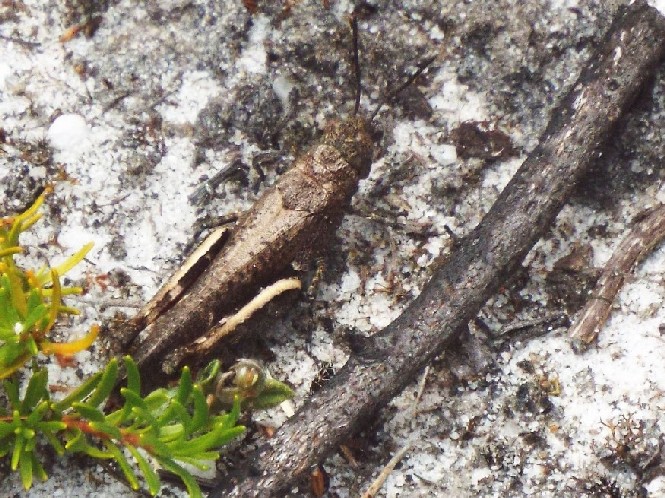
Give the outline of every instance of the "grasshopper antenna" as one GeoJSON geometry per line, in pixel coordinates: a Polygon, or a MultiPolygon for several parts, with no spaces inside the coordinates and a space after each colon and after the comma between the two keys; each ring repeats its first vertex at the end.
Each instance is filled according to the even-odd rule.
{"type": "Polygon", "coordinates": [[[373,121],[373,120],[380,110],[382,106],[391,100],[415,81],[437,57],[437,55],[433,55],[420,62],[417,69],[404,83],[384,97],[379,103],[373,113],[370,115],[369,122],[373,121]]]}
{"type": "Polygon", "coordinates": [[[358,24],[357,17],[354,12],[351,16],[349,21],[352,29],[353,45],[353,62],[355,70],[356,95],[353,115],[356,116],[359,110],[361,94],[361,72],[359,60],[359,45],[358,24]]]}

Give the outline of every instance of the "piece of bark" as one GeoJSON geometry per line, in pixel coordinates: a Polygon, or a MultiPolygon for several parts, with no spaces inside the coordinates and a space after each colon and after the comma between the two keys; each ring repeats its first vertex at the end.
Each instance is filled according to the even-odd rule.
{"type": "Polygon", "coordinates": [[[529,156],[479,225],[461,242],[461,247],[442,263],[422,292],[397,319],[367,342],[325,388],[317,393],[280,429],[276,435],[247,460],[253,463],[236,475],[229,476],[210,496],[264,497],[277,495],[327,455],[407,385],[432,358],[441,353],[476,314],[480,308],[517,267],[532,246],[547,229],[621,116],[650,77],[665,52],[665,19],[643,2],[637,2],[617,16],[598,52],[590,57],[589,64],[553,116],[537,147],[529,156]]]}
{"type": "Polygon", "coordinates": [[[579,315],[579,317],[569,330],[569,335],[576,351],[583,352],[595,340],[610,314],[612,304],[626,277],[638,262],[642,259],[658,244],[665,238],[665,204],[653,209],[640,219],[626,237],[618,246],[606,264],[589,300],[579,315]]]}

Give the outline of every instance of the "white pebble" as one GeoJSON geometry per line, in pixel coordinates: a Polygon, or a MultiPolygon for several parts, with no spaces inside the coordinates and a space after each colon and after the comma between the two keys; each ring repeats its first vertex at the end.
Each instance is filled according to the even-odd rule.
{"type": "Polygon", "coordinates": [[[52,147],[58,151],[67,151],[73,149],[79,149],[87,140],[89,133],[89,128],[84,118],[77,114],[64,114],[55,119],[55,120],[48,129],[47,136],[52,147]]]}

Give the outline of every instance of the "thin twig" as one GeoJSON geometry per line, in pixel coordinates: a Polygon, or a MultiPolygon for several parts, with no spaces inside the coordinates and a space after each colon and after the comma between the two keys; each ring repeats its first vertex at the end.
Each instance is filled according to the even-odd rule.
{"type": "Polygon", "coordinates": [[[438,53],[427,57],[419,63],[415,72],[402,84],[383,98],[369,117],[370,123],[374,119],[382,107],[384,105],[391,100],[415,81],[439,56],[438,53]]]}
{"type": "Polygon", "coordinates": [[[352,29],[353,45],[353,61],[355,73],[355,81],[356,91],[353,115],[357,115],[359,110],[360,105],[362,77],[361,76],[361,69],[359,61],[359,46],[358,23],[356,15],[352,15],[350,21],[352,29]]]}
{"type": "Polygon", "coordinates": [[[428,364],[425,368],[419,382],[416,397],[412,406],[412,418],[415,418],[418,412],[418,406],[424,392],[426,385],[427,378],[429,374],[430,367],[428,364]]]}
{"type": "Polygon", "coordinates": [[[329,454],[399,392],[436,356],[467,327],[468,322],[516,269],[532,246],[547,229],[605,141],[611,136],[617,122],[652,75],[665,52],[665,19],[642,1],[637,1],[617,16],[598,52],[589,56],[590,63],[559,107],[552,112],[553,117],[536,148],[523,164],[479,225],[460,244],[460,248],[441,264],[421,293],[396,320],[370,339],[334,378],[279,429],[278,433],[248,458],[246,465],[212,492],[211,496],[262,497],[283,495],[283,490],[329,454]]]}
{"type": "Polygon", "coordinates": [[[665,205],[660,205],[652,210],[640,221],[633,228],[616,249],[606,264],[591,296],[574,324],[569,330],[569,335],[573,342],[574,348],[578,351],[583,351],[595,340],[610,314],[612,304],[626,277],[638,262],[642,260],[656,246],[665,238],[665,205]]]}
{"type": "Polygon", "coordinates": [[[412,442],[407,442],[391,459],[382,470],[366,491],[361,496],[361,498],[372,498],[376,495],[398,463],[399,463],[412,446],[412,442]]]}
{"type": "Polygon", "coordinates": [[[92,298],[83,296],[76,299],[80,302],[96,306],[100,308],[125,308],[136,309],[140,308],[144,303],[134,300],[118,298],[92,298]]]}
{"type": "MultiPolygon", "coordinates": [[[[361,498],[373,498],[383,485],[391,473],[413,445],[413,441],[409,440],[390,460],[385,466],[376,478],[368,488],[361,496],[361,498]]],[[[426,386],[427,378],[429,374],[430,366],[428,365],[424,370],[420,378],[416,397],[411,407],[412,411],[411,423],[415,425],[418,411],[418,407],[426,386]]]]}
{"type": "Polygon", "coordinates": [[[494,339],[502,339],[513,338],[517,335],[527,335],[531,337],[544,334],[556,328],[567,326],[569,325],[568,315],[562,312],[558,311],[556,312],[548,313],[543,316],[529,320],[520,320],[506,325],[497,335],[494,339]]]}

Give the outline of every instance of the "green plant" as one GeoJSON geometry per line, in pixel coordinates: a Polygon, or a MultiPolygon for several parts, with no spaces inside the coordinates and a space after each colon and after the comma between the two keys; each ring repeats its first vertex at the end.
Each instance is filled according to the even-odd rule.
{"type": "Polygon", "coordinates": [[[62,296],[81,292],[80,288],[61,286],[60,277],[81,261],[92,245],[87,245],[56,268],[36,271],[23,270],[13,258],[22,252],[18,236],[41,217],[37,212],[44,199],[42,195],[23,214],[0,219],[0,377],[8,402],[6,407],[0,407],[0,457],[9,456],[11,469],[19,472],[24,487],[29,490],[35,478],[46,480],[47,476],[39,458],[40,450],[48,443],[59,456],[68,453],[84,453],[91,457],[114,461],[134,490],[141,486],[140,475],[148,491],[154,495],[159,491],[161,484],[156,468],[178,475],[192,497],[202,496],[198,483],[187,468],[208,469],[219,456],[219,448],[245,431],[238,423],[241,406],[260,408],[273,406],[294,395],[288,386],[268,377],[258,363],[242,360],[228,372],[221,374],[219,361],[213,361],[193,379],[189,369],[185,366],[176,387],[159,388],[142,397],[139,371],[130,356],[123,357],[127,383],[120,391],[120,406],[107,414],[104,410],[120,375],[117,359],[110,360],[103,370],[88,379],[60,401],[51,398],[47,369],[38,367],[35,357],[38,353],[67,357],[90,346],[97,336],[99,328],[95,326],[81,339],[65,343],[56,343],[49,340],[48,335],[60,315],[78,313],[62,303],[62,296]],[[27,385],[22,397],[20,368],[29,364],[27,385]]]}
{"type": "Polygon", "coordinates": [[[31,227],[42,217],[37,211],[44,201],[43,193],[31,207],[21,214],[0,219],[0,378],[6,378],[18,370],[30,359],[40,353],[69,356],[90,346],[97,336],[99,328],[95,325],[84,338],[68,343],[55,343],[48,340],[47,335],[53,327],[58,316],[62,314],[77,314],[78,310],[63,305],[62,296],[81,293],[83,289],[76,287],[63,287],[59,278],[82,260],[92,247],[92,243],[88,244],[61,264],[53,268],[45,267],[37,271],[23,269],[17,265],[14,258],[23,251],[19,244],[19,235],[31,227]]]}
{"type": "Polygon", "coordinates": [[[159,388],[143,398],[140,394],[140,381],[137,367],[130,357],[124,357],[128,378],[127,387],[120,389],[124,404],[116,410],[106,414],[101,410],[112,391],[118,376],[118,360],[111,360],[103,371],[92,376],[64,399],[57,402],[52,401],[47,388],[47,373],[45,368],[34,370],[23,398],[19,398],[19,385],[14,381],[4,381],[3,386],[8,397],[11,411],[0,420],[0,455],[11,454],[11,468],[20,472],[24,487],[29,489],[34,475],[45,480],[46,474],[37,457],[37,436],[42,435],[58,454],[80,452],[95,458],[115,460],[133,490],[141,487],[136,472],[127,459],[127,453],[134,459],[150,493],[155,495],[162,485],[152,463],[181,477],[191,496],[202,496],[197,483],[182,462],[204,470],[220,456],[217,449],[243,432],[245,427],[237,424],[241,400],[237,397],[231,410],[227,413],[215,415],[210,413],[202,387],[210,378],[210,368],[205,370],[206,378],[194,383],[188,368],[183,369],[177,388],[169,389],[159,388]]]}

